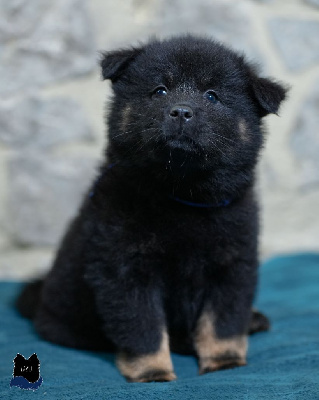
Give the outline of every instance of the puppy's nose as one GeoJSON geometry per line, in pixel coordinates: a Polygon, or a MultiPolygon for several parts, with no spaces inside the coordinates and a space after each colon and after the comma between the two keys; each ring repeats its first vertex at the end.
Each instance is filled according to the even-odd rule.
{"type": "Polygon", "coordinates": [[[194,114],[192,108],[188,106],[184,105],[174,105],[170,110],[170,116],[175,120],[183,120],[181,121],[186,122],[188,121],[192,118],[194,114]]]}

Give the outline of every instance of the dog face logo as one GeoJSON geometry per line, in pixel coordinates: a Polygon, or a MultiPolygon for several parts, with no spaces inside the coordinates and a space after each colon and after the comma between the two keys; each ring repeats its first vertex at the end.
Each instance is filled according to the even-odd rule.
{"type": "Polygon", "coordinates": [[[40,362],[38,358],[36,353],[32,354],[29,359],[25,359],[24,356],[18,353],[14,360],[13,378],[11,380],[10,387],[15,386],[19,387],[23,389],[30,389],[34,390],[38,388],[42,383],[42,378],[40,375],[40,362]]]}

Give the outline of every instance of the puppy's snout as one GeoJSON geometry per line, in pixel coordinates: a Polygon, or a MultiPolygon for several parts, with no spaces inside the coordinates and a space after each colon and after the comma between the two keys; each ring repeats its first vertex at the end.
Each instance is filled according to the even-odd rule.
{"type": "Polygon", "coordinates": [[[181,105],[177,104],[179,105],[174,105],[170,110],[170,117],[175,120],[180,120],[184,122],[186,122],[190,120],[193,117],[194,113],[191,107],[185,105],[181,105]]]}

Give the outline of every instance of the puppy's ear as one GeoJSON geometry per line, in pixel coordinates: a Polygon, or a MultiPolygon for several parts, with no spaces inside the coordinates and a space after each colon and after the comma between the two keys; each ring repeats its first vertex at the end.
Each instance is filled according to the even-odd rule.
{"type": "Polygon", "coordinates": [[[254,72],[250,76],[250,87],[252,91],[252,94],[256,102],[258,103],[260,116],[263,117],[270,113],[276,114],[278,111],[281,103],[286,97],[288,89],[282,85],[270,79],[266,78],[262,78],[258,77],[254,72]]]}
{"type": "Polygon", "coordinates": [[[104,52],[102,54],[102,58],[100,63],[102,70],[102,75],[103,79],[109,79],[113,82],[117,80],[131,62],[142,52],[143,48],[130,48],[132,49],[114,50],[116,51],[104,52]]]}

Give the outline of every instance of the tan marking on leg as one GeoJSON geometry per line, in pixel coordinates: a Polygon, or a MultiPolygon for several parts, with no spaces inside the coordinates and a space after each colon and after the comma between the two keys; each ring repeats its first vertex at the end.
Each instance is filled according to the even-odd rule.
{"type": "Polygon", "coordinates": [[[244,119],[240,119],[238,126],[240,135],[240,138],[245,142],[249,140],[249,132],[246,121],[244,119]]]}
{"type": "Polygon", "coordinates": [[[129,104],[123,109],[122,114],[122,118],[120,122],[120,127],[123,132],[125,132],[127,128],[128,122],[129,124],[129,119],[132,109],[130,105],[129,104]]]}
{"type": "Polygon", "coordinates": [[[173,371],[173,367],[170,355],[168,332],[164,332],[159,350],[155,353],[143,355],[129,355],[123,352],[118,354],[116,362],[117,366],[123,375],[131,382],[140,382],[163,381],[171,381],[176,379],[176,376],[173,371]]]}
{"type": "Polygon", "coordinates": [[[243,335],[235,336],[230,338],[222,339],[217,337],[214,327],[214,317],[212,312],[206,311],[200,316],[197,325],[194,340],[194,344],[199,360],[199,373],[201,374],[221,369],[230,368],[238,366],[246,365],[247,341],[247,336],[243,335]]]}

